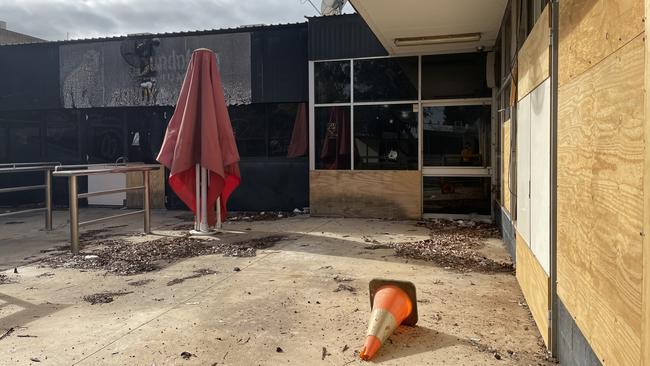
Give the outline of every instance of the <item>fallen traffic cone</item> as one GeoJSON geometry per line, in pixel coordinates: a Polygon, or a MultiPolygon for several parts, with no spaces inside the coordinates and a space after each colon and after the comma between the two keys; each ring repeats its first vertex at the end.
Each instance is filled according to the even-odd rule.
{"type": "Polygon", "coordinates": [[[367,361],[371,359],[382,345],[396,329],[401,324],[413,326],[417,323],[418,317],[417,311],[416,290],[414,284],[410,282],[404,281],[377,279],[373,279],[370,283],[370,299],[372,310],[370,317],[365,345],[362,349],[360,355],[361,359],[367,361]]]}

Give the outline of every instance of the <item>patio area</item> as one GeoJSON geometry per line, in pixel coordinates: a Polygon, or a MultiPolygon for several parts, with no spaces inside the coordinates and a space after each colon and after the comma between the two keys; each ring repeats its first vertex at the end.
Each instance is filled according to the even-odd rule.
{"type": "MultiPolygon", "coordinates": [[[[211,252],[190,253],[183,258],[151,261],[153,268],[137,268],[126,275],[101,260],[124,244],[170,243],[184,238],[192,219],[186,212],[160,211],[152,214],[153,235],[143,236],[141,220],[128,218],[82,231],[82,254],[74,258],[62,247],[68,243],[67,212],[55,211],[53,232],[42,231],[42,215],[14,217],[0,222],[0,352],[6,364],[72,365],[126,364],[141,365],[194,365],[361,364],[357,353],[364,341],[369,313],[368,282],[376,277],[410,280],[417,286],[419,321],[416,327],[400,327],[372,362],[388,365],[549,365],[539,334],[512,271],[505,270],[509,259],[499,239],[485,239],[475,250],[482,262],[507,264],[502,269],[456,261],[447,261],[428,251],[429,261],[413,259],[409,247],[424,240],[438,240],[434,229],[425,222],[330,218],[313,218],[306,215],[279,218],[266,214],[266,220],[239,219],[224,223],[225,232],[209,243],[211,252]],[[259,243],[239,252],[242,243],[259,243]]],[[[90,218],[110,215],[110,209],[83,209],[81,215],[90,218]]]]}

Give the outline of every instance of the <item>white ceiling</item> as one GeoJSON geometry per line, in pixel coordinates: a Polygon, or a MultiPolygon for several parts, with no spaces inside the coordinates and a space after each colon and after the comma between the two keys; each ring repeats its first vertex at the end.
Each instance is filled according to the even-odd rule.
{"type": "Polygon", "coordinates": [[[364,19],[386,49],[392,55],[450,53],[475,51],[479,45],[488,50],[494,46],[508,0],[354,0],[350,0],[357,11],[364,19]],[[436,36],[465,33],[481,33],[481,40],[477,42],[440,44],[435,45],[396,47],[394,43],[395,38],[436,36]]]}

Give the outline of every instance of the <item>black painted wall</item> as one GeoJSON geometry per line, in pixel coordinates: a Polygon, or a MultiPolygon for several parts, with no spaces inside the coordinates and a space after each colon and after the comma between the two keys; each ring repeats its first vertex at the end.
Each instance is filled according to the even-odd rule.
{"type": "Polygon", "coordinates": [[[59,49],[57,43],[37,43],[33,44],[0,46],[0,110],[40,109],[57,108],[61,105],[60,98],[59,73],[59,49]]]}
{"type": "Polygon", "coordinates": [[[362,17],[357,14],[344,14],[346,15],[335,16],[317,17],[309,18],[309,60],[318,60],[383,56],[387,56],[388,53],[365,22],[362,17]]]}
{"type": "Polygon", "coordinates": [[[278,27],[273,27],[253,32],[251,43],[252,95],[253,103],[302,102],[308,100],[307,28],[307,23],[278,27]]]}

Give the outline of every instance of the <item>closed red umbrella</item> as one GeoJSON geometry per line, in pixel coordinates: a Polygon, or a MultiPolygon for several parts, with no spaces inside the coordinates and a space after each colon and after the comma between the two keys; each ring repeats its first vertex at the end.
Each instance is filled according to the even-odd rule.
{"type": "Polygon", "coordinates": [[[170,169],[169,185],[182,201],[196,214],[197,223],[205,223],[213,227],[217,221],[214,209],[216,201],[220,197],[221,215],[222,221],[226,216],[226,204],[230,195],[240,183],[239,156],[225,100],[215,54],[209,49],[196,49],[192,55],[174,113],[169,123],[160,153],[157,160],[170,169]]]}

